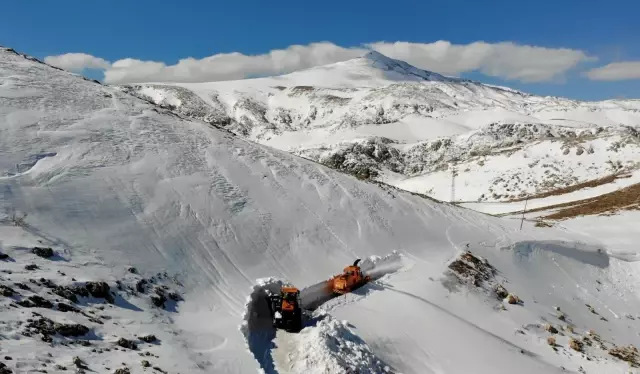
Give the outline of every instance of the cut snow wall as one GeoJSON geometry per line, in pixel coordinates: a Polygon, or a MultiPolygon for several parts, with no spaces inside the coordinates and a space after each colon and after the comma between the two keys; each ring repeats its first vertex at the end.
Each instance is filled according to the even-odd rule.
{"type": "Polygon", "coordinates": [[[257,280],[257,284],[253,286],[251,294],[247,297],[245,305],[245,310],[242,323],[239,328],[245,338],[248,348],[258,362],[264,373],[269,374],[273,374],[278,373],[276,372],[272,355],[273,341],[276,335],[276,330],[273,328],[268,296],[273,293],[278,294],[282,286],[288,283],[275,278],[265,278],[257,280]]]}

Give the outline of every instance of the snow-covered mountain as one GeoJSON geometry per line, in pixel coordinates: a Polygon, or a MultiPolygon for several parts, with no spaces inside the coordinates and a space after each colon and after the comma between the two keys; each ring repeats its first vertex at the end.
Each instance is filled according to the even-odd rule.
{"type": "MultiPolygon", "coordinates": [[[[640,300],[635,287],[640,273],[632,247],[620,245],[620,224],[598,225],[598,238],[563,228],[536,228],[527,221],[520,232],[519,223],[442,203],[384,185],[362,181],[300,157],[254,143],[200,121],[186,119],[123,92],[59,70],[8,49],[0,49],[0,373],[46,372],[153,373],[372,373],[608,373],[638,372],[638,332],[640,300]],[[260,294],[265,289],[286,281],[303,288],[331,277],[359,256],[382,277],[355,292],[321,304],[299,335],[276,331],[259,319],[260,294]]],[[[628,224],[638,221],[635,215],[624,218],[628,224]]]]}
{"type": "Polygon", "coordinates": [[[276,77],[195,84],[151,84],[123,86],[123,90],[190,117],[217,125],[254,141],[294,153],[365,179],[372,178],[447,201],[496,201],[528,196],[635,169],[640,158],[640,100],[612,100],[601,102],[582,102],[555,97],[543,97],[463,79],[451,78],[416,68],[404,62],[391,59],[376,52],[371,52],[360,58],[276,77]],[[454,168],[457,176],[454,198],[451,193],[452,175],[454,168]]]}

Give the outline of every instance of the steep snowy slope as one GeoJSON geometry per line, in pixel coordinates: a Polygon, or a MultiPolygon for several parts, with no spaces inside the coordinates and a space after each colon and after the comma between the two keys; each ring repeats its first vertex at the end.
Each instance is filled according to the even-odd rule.
{"type": "Polygon", "coordinates": [[[224,82],[168,85],[156,84],[126,86],[122,89],[184,115],[218,125],[257,142],[285,150],[366,179],[378,179],[415,192],[426,193],[441,200],[474,201],[493,201],[506,200],[568,186],[609,175],[622,169],[631,171],[640,157],[640,102],[636,100],[612,100],[601,102],[583,102],[553,97],[542,97],[462,79],[444,77],[386,57],[375,51],[360,58],[276,77],[224,82]],[[460,179],[455,197],[451,195],[452,166],[456,166],[460,179]],[[504,187],[503,179],[513,180],[504,187]]]}
{"type": "Polygon", "coordinates": [[[80,78],[0,48],[0,253],[0,304],[0,370],[63,372],[57,365],[85,367],[96,372],[152,372],[151,365],[168,372],[255,373],[259,368],[268,373],[337,372],[474,373],[558,373],[562,372],[617,373],[628,372],[628,364],[612,356],[607,349],[640,342],[637,334],[637,264],[615,258],[580,240],[586,237],[562,230],[539,230],[528,225],[518,234],[517,223],[432,201],[423,197],[357,179],[287,153],[253,143],[199,121],[188,120],[109,87],[80,78]],[[279,280],[255,282],[257,278],[275,277],[302,287],[324,280],[358,257],[383,256],[395,250],[404,255],[403,267],[350,295],[328,301],[301,334],[286,334],[246,323],[255,307],[249,295],[279,280]],[[469,269],[453,261],[467,249],[488,259],[497,269],[480,289],[450,269],[469,269]],[[602,337],[603,345],[584,346],[582,354],[569,348],[569,336],[584,342],[589,328],[602,337]],[[493,287],[500,283],[523,300],[514,306],[496,297],[493,287]],[[547,346],[544,321],[563,327],[554,347],[547,346]],[[42,259],[34,247],[51,247],[54,255],[42,259]],[[554,305],[566,312],[566,318],[555,319],[554,305]],[[155,333],[157,340],[142,336],[155,333]]]}

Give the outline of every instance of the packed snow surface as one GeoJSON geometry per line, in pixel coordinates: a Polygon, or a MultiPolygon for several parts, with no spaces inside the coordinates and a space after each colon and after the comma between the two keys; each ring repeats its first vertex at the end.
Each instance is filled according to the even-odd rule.
{"type": "MultiPolygon", "coordinates": [[[[538,229],[528,223],[518,232],[519,222],[492,217],[358,179],[284,152],[256,144],[197,120],[186,119],[116,89],[88,81],[4,49],[0,49],[0,199],[1,285],[19,291],[11,296],[0,296],[0,358],[0,362],[16,373],[62,365],[72,369],[75,355],[95,372],[111,372],[125,365],[133,373],[149,372],[140,359],[171,373],[241,373],[352,372],[537,374],[566,372],[607,373],[638,372],[635,368],[607,353],[614,345],[639,344],[638,263],[628,258],[607,255],[611,242],[562,228],[538,229]],[[396,250],[403,264],[352,293],[326,301],[299,335],[273,331],[258,311],[265,288],[277,289],[282,281],[303,288],[324,281],[358,258],[380,265],[396,250]],[[467,249],[484,258],[497,269],[496,279],[521,300],[513,305],[452,275],[448,266],[467,249]],[[82,312],[63,312],[48,282],[71,288],[89,281],[105,281],[110,287],[115,300],[84,298],[69,303],[82,312]],[[27,318],[58,323],[82,324],[90,331],[78,337],[43,334],[24,335],[27,318]],[[569,338],[582,339],[591,329],[601,337],[605,350],[596,344],[578,352],[568,347],[569,338]],[[54,303],[56,308],[20,306],[37,295],[54,303]],[[553,348],[547,342],[546,322],[562,330],[553,348]],[[32,253],[33,246],[48,246],[60,257],[41,258],[32,253]],[[164,286],[181,294],[155,306],[164,286]],[[159,341],[149,344],[142,340],[141,334],[155,333],[159,341]],[[152,282],[153,286],[137,291],[138,281],[152,282]],[[118,340],[122,337],[137,342],[137,348],[118,340]],[[26,283],[32,291],[20,289],[15,283],[26,283]],[[566,316],[560,319],[554,307],[558,307],[566,316]]],[[[420,78],[447,83],[449,79],[431,75],[420,78]]],[[[393,72],[408,70],[401,64],[393,72]]]]}

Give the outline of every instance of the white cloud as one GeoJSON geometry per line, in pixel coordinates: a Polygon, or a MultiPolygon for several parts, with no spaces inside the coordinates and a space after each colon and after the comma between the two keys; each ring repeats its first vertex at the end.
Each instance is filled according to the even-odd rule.
{"type": "Polygon", "coordinates": [[[109,83],[158,82],[201,82],[240,79],[250,76],[263,75],[275,75],[346,60],[363,55],[367,50],[360,48],[345,48],[329,43],[313,43],[305,46],[299,45],[294,45],[282,50],[273,50],[266,54],[249,56],[239,53],[218,54],[200,59],[188,58],[182,59],[174,65],[168,66],[161,62],[146,61],[127,59],[114,62],[110,69],[105,70],[105,82],[109,83]]]}
{"type": "Polygon", "coordinates": [[[86,69],[107,69],[111,66],[109,62],[101,58],[95,57],[91,55],[83,53],[69,53],[55,56],[49,56],[44,59],[46,63],[69,71],[80,72],[86,69]]]}
{"type": "Polygon", "coordinates": [[[393,58],[405,61],[420,68],[430,70],[444,74],[455,75],[472,71],[479,71],[486,75],[511,80],[517,80],[525,82],[533,82],[548,81],[562,77],[564,73],[573,68],[582,62],[594,60],[583,51],[563,48],[549,48],[516,44],[509,42],[496,43],[476,42],[464,45],[454,45],[447,41],[438,41],[433,43],[413,43],[403,42],[389,43],[381,42],[369,44],[369,47],[381,53],[393,58]]]}
{"type": "Polygon", "coordinates": [[[496,43],[476,42],[458,46],[445,40],[431,43],[378,42],[356,47],[341,47],[329,42],[296,45],[259,55],[246,55],[239,53],[218,54],[200,59],[185,58],[172,65],[168,65],[163,62],[141,60],[126,58],[110,64],[105,60],[85,54],[70,54],[48,57],[45,61],[75,71],[90,67],[105,69],[105,83],[168,82],[200,82],[239,79],[254,76],[275,75],[346,60],[361,56],[371,48],[392,58],[406,61],[420,68],[450,75],[456,75],[477,70],[486,75],[512,80],[527,82],[547,81],[559,78],[582,62],[595,59],[580,50],[519,45],[510,42],[496,43]]]}
{"type": "Polygon", "coordinates": [[[640,61],[628,61],[626,62],[621,62],[611,63],[607,65],[590,70],[586,74],[591,80],[614,81],[621,80],[640,79],[640,61]]]}

